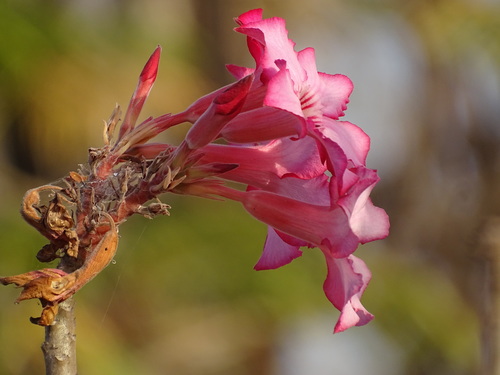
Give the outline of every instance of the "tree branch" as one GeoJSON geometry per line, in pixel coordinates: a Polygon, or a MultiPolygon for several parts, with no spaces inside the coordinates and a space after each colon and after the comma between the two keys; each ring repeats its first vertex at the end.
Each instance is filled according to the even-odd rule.
{"type": "Polygon", "coordinates": [[[59,310],[52,325],[45,327],[45,340],[42,345],[42,349],[45,361],[46,375],[77,375],[76,346],[76,321],[74,313],[75,300],[72,297],[59,304],[59,310]]]}

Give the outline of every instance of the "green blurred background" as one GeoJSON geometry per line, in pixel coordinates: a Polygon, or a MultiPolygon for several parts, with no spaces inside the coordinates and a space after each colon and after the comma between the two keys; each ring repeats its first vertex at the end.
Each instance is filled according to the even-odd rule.
{"type": "MultiPolygon", "coordinates": [[[[248,216],[238,204],[166,195],[163,200],[172,205],[171,217],[133,218],[120,227],[121,242],[116,262],[76,295],[79,374],[274,375],[431,375],[494,374],[498,348],[500,181],[500,2],[493,0],[394,0],[224,1],[122,0],[23,1],[1,0],[0,9],[0,275],[12,275],[43,267],[34,257],[46,241],[22,220],[17,211],[25,190],[55,180],[86,161],[88,148],[102,145],[102,119],[107,119],[116,102],[126,107],[141,68],[158,43],[164,47],[158,80],[143,112],[145,117],[180,111],[199,96],[231,81],[224,63],[253,66],[243,36],[232,32],[234,17],[252,8],[264,7],[264,17],[283,16],[298,48],[316,47],[319,71],[347,74],[356,84],[346,118],[362,127],[373,138],[369,167],[378,169],[382,180],[373,193],[374,202],[388,211],[393,227],[389,239],[360,247],[359,252],[374,274],[362,301],[377,318],[369,325],[332,336],[337,314],[321,291],[326,269],[319,250],[307,250],[303,257],[277,271],[253,271],[265,238],[265,226],[248,216]]],[[[43,329],[28,322],[28,317],[40,314],[39,302],[30,301],[15,305],[18,289],[7,287],[0,289],[0,374],[42,374],[43,329]]],[[[165,141],[178,143],[187,128],[181,127],[163,136],[165,141]]]]}

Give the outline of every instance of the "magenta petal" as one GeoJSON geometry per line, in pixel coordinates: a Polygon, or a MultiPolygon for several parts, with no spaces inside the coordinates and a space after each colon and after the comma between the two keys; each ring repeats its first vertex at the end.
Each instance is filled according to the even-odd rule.
{"type": "Polygon", "coordinates": [[[231,64],[226,64],[226,69],[238,80],[246,76],[250,75],[254,73],[255,69],[247,68],[248,67],[243,67],[231,64]]]}
{"type": "MultiPolygon", "coordinates": [[[[343,149],[335,142],[328,138],[324,136],[319,132],[314,131],[312,135],[316,137],[318,143],[322,145],[323,157],[325,162],[328,169],[332,174],[335,179],[336,179],[339,191],[342,189],[342,185],[344,180],[343,178],[348,164],[346,156],[343,149]]],[[[335,199],[336,202],[336,196],[335,199]]]]}
{"type": "Polygon", "coordinates": [[[232,85],[220,93],[214,98],[212,103],[205,112],[201,115],[188,132],[184,140],[188,145],[191,150],[196,149],[204,146],[216,139],[223,127],[232,119],[238,115],[242,108],[253,80],[253,74],[243,78],[232,85]]]}
{"type": "Polygon", "coordinates": [[[262,20],[263,9],[257,8],[259,9],[254,9],[246,12],[240,15],[239,17],[235,18],[235,22],[239,24],[239,25],[243,25],[248,23],[255,22],[262,20]]]}
{"type": "Polygon", "coordinates": [[[306,128],[304,119],[289,112],[274,108],[268,107],[262,107],[257,109],[240,113],[239,115],[227,124],[221,132],[221,136],[228,141],[232,143],[257,143],[285,137],[301,137],[305,135],[306,128]]]}
{"type": "MultiPolygon", "coordinates": [[[[316,177],[308,179],[301,179],[291,176],[287,176],[282,178],[272,186],[272,189],[265,189],[268,191],[309,204],[319,206],[329,207],[331,201],[329,191],[329,184],[328,177],[323,174],[316,177]]],[[[287,240],[282,237],[285,241],[287,240]]]]}
{"type": "Polygon", "coordinates": [[[288,70],[282,69],[274,75],[268,83],[268,88],[266,96],[264,100],[264,105],[282,109],[292,113],[298,116],[304,117],[301,102],[297,94],[294,90],[294,83],[291,78],[288,70]]]}
{"type": "Polygon", "coordinates": [[[231,88],[235,84],[233,83],[222,87],[201,97],[194,102],[183,112],[179,115],[183,116],[185,121],[193,123],[212,105],[214,99],[227,90],[231,88]]]}
{"type": "Polygon", "coordinates": [[[254,267],[255,270],[265,270],[278,268],[289,263],[294,259],[302,255],[302,251],[299,250],[299,246],[291,245],[285,242],[276,232],[272,227],[268,227],[268,232],[263,252],[258,262],[254,267]]]}
{"type": "Polygon", "coordinates": [[[347,104],[349,101],[349,96],[353,89],[353,83],[347,76],[339,74],[332,75],[323,73],[318,73],[322,84],[321,96],[322,110],[324,115],[333,119],[337,119],[345,114],[343,113],[347,108],[347,104]]]}
{"type": "Polygon", "coordinates": [[[352,162],[354,166],[362,166],[366,165],[366,159],[370,146],[370,139],[366,133],[359,127],[349,122],[338,121],[327,118],[323,118],[322,125],[317,131],[321,133],[326,138],[331,140],[340,146],[346,156],[346,158],[352,162]]]}
{"type": "Polygon", "coordinates": [[[278,70],[276,63],[277,60],[285,60],[290,71],[294,81],[301,82],[305,80],[306,76],[305,72],[300,65],[297,59],[297,54],[294,50],[295,44],[292,40],[288,39],[288,34],[286,27],[285,20],[277,17],[257,20],[257,13],[247,14],[244,17],[240,17],[236,20],[241,26],[234,30],[238,32],[247,35],[249,49],[257,64],[257,68],[261,73],[261,79],[265,84],[278,70]]]}
{"type": "Polygon", "coordinates": [[[350,225],[353,231],[358,237],[361,243],[369,242],[387,237],[390,225],[388,216],[384,210],[373,205],[369,197],[372,190],[379,179],[376,171],[362,167],[351,169],[360,179],[353,185],[348,194],[344,195],[337,203],[341,206],[349,217],[350,225]]]}
{"type": "Polygon", "coordinates": [[[274,175],[280,179],[285,176],[291,176],[306,180],[322,175],[326,169],[321,161],[315,141],[310,136],[296,141],[285,139],[275,140],[261,146],[254,146],[224,145],[210,144],[199,151],[204,154],[200,162],[209,163],[213,162],[239,164],[239,168],[231,172],[231,174],[224,177],[231,180],[241,182],[253,186],[258,186],[263,188],[269,184],[271,179],[270,174],[274,175]]]}
{"type": "Polygon", "coordinates": [[[305,241],[331,253],[333,257],[344,257],[355,251],[359,243],[357,236],[350,229],[347,216],[340,207],[327,207],[310,204],[286,197],[268,192],[255,190],[246,192],[241,200],[246,210],[259,220],[287,234],[305,241]]]}
{"type": "Polygon", "coordinates": [[[345,114],[343,111],[347,109],[347,104],[349,101],[349,97],[353,89],[352,81],[346,76],[338,74],[333,75],[317,72],[315,57],[315,52],[313,48],[306,48],[298,53],[298,59],[301,65],[307,74],[307,80],[304,82],[296,82],[296,84],[300,83],[304,89],[308,91],[311,98],[310,103],[303,102],[303,106],[308,106],[315,105],[316,111],[320,111],[322,115],[329,117],[333,119],[337,119],[345,114]]]}
{"type": "Polygon", "coordinates": [[[364,262],[360,259],[352,255],[346,258],[335,258],[325,252],[325,257],[327,262],[328,274],[323,286],[326,296],[341,313],[334,330],[335,333],[341,332],[351,327],[365,325],[373,319],[373,315],[366,310],[361,303],[360,299],[371,278],[371,273],[364,262]]]}

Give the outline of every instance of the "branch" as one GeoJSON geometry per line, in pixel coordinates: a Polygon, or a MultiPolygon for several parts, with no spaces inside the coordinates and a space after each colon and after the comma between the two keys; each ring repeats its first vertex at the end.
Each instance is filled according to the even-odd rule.
{"type": "Polygon", "coordinates": [[[46,375],[77,375],[76,346],[76,332],[75,334],[76,322],[74,312],[75,301],[72,297],[59,304],[59,311],[55,318],[53,325],[45,327],[45,340],[42,345],[42,349],[45,361],[46,375]]]}

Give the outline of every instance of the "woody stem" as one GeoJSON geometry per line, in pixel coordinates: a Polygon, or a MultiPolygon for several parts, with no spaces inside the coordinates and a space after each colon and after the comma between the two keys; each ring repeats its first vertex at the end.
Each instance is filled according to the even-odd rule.
{"type": "MultiPolygon", "coordinates": [[[[55,317],[53,324],[45,327],[45,339],[41,347],[43,354],[45,363],[46,375],[77,375],[78,371],[77,367],[76,346],[76,331],[75,302],[74,297],[72,296],[58,304],[58,311],[55,317]]],[[[75,271],[75,265],[70,259],[70,257],[64,257],[61,261],[58,267],[64,271],[70,273],[75,271]]]]}
{"type": "Polygon", "coordinates": [[[76,322],[74,312],[75,301],[72,297],[59,304],[59,311],[55,318],[53,325],[45,327],[45,340],[42,345],[42,349],[45,361],[46,375],[77,375],[76,346],[76,322]]]}

